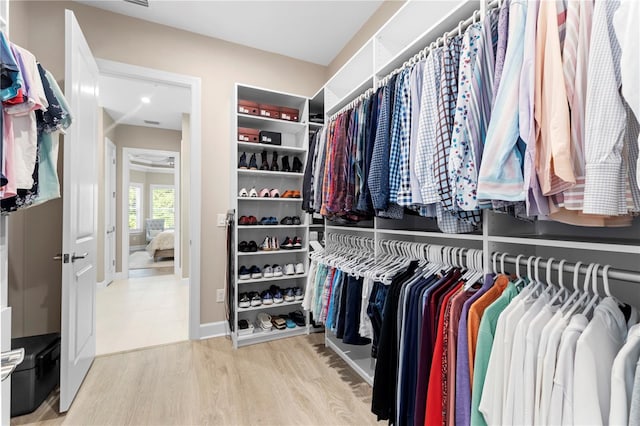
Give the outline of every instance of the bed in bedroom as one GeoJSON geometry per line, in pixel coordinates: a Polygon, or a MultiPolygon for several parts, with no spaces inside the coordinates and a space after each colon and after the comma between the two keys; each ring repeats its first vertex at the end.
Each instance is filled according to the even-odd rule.
{"type": "Polygon", "coordinates": [[[173,230],[165,230],[156,234],[146,248],[147,253],[152,256],[155,262],[162,258],[174,258],[174,249],[175,239],[173,230]]]}

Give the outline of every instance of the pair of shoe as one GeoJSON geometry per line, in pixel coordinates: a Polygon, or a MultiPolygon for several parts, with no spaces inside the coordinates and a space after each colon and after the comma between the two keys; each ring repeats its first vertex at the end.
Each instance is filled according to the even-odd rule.
{"type": "Polygon", "coordinates": [[[295,264],[291,263],[289,264],[285,264],[284,269],[284,275],[288,275],[288,276],[300,274],[304,274],[304,267],[303,263],[298,263],[294,265],[295,264]]]}
{"type": "MultiPolygon", "coordinates": [[[[269,163],[267,150],[263,150],[261,154],[261,163],[260,170],[265,171],[279,171],[280,169],[278,163],[278,153],[273,151],[272,156],[272,160],[270,165],[269,163]]],[[[287,159],[287,165],[288,163],[288,157],[287,159]]],[[[284,157],[283,162],[284,164],[284,157]]]]}
{"type": "Polygon", "coordinates": [[[277,264],[270,265],[266,264],[263,269],[263,277],[266,278],[270,278],[279,277],[283,276],[283,270],[281,266],[277,264]]]}
{"type": "Polygon", "coordinates": [[[283,242],[280,246],[283,249],[287,250],[297,249],[301,249],[302,247],[302,241],[299,237],[295,236],[292,240],[287,236],[283,242]]]}
{"type": "Polygon", "coordinates": [[[299,217],[297,216],[292,216],[294,217],[285,216],[280,222],[280,224],[285,225],[300,225],[301,223],[301,221],[299,217]]]}
{"type": "Polygon", "coordinates": [[[254,216],[241,216],[239,219],[238,223],[240,226],[257,225],[258,223],[257,218],[254,216]]]}
{"type": "Polygon", "coordinates": [[[256,155],[255,153],[251,155],[249,162],[247,163],[246,153],[244,152],[243,152],[240,157],[238,165],[238,168],[241,169],[257,170],[258,169],[257,164],[257,160],[256,155]]]}
{"type": "Polygon", "coordinates": [[[280,249],[280,245],[277,237],[271,237],[267,236],[263,241],[259,248],[260,248],[261,251],[273,251],[278,250],[280,249]]]}
{"type": "Polygon", "coordinates": [[[258,247],[256,242],[254,241],[248,241],[250,242],[245,241],[241,241],[239,244],[238,249],[239,252],[256,252],[258,251],[258,247]]]}
{"type": "Polygon", "coordinates": [[[239,308],[246,308],[260,306],[263,304],[262,299],[257,292],[249,292],[247,293],[243,293],[239,294],[239,298],[238,305],[239,308]]]}
{"type": "Polygon", "coordinates": [[[269,314],[262,312],[260,312],[257,316],[257,326],[264,331],[271,331],[273,326],[272,322],[272,318],[269,314]]]}
{"type": "Polygon", "coordinates": [[[248,268],[243,265],[239,268],[238,275],[240,280],[257,279],[262,278],[262,272],[258,266],[254,265],[248,268]]]}
{"type": "Polygon", "coordinates": [[[302,300],[304,297],[304,295],[301,288],[299,287],[289,287],[291,288],[286,288],[284,291],[284,301],[286,302],[290,302],[302,300]]]}
{"type": "Polygon", "coordinates": [[[301,192],[297,190],[287,190],[280,196],[283,198],[301,198],[301,192]]]}
{"type": "Polygon", "coordinates": [[[278,225],[278,221],[276,217],[262,217],[260,221],[259,222],[260,225],[278,225]]]}
{"type": "Polygon", "coordinates": [[[271,189],[263,188],[259,193],[259,197],[264,198],[278,198],[280,197],[280,193],[278,189],[271,189]]]}
{"type": "Polygon", "coordinates": [[[250,190],[248,192],[246,188],[242,188],[238,193],[239,197],[246,197],[257,198],[258,196],[258,194],[255,188],[253,188],[250,190]]]}

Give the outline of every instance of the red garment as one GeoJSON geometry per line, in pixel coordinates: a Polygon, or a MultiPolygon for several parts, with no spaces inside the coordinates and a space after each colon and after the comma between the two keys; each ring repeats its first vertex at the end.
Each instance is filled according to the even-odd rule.
{"type": "Polygon", "coordinates": [[[443,392],[448,392],[447,384],[443,382],[443,378],[448,370],[447,359],[443,358],[445,337],[448,331],[444,328],[444,320],[450,308],[450,301],[458,292],[464,283],[457,283],[444,297],[441,306],[437,328],[437,335],[429,379],[424,426],[445,425],[445,416],[443,412],[443,404],[446,398],[443,392]]]}
{"type": "Polygon", "coordinates": [[[16,96],[3,102],[4,105],[14,105],[21,104],[27,101],[27,97],[25,96],[24,91],[22,87],[19,87],[16,96]]]}

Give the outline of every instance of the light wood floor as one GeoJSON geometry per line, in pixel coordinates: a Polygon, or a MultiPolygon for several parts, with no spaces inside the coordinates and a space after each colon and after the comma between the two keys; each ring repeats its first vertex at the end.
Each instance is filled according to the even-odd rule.
{"type": "Polygon", "coordinates": [[[370,412],[371,388],[363,381],[332,351],[324,347],[324,335],[314,334],[245,347],[234,351],[228,338],[218,338],[194,342],[186,342],[119,354],[97,357],[70,411],[64,416],[56,415],[57,398],[51,397],[36,413],[12,419],[12,424],[84,425],[376,425],[375,417],[370,412]]]}

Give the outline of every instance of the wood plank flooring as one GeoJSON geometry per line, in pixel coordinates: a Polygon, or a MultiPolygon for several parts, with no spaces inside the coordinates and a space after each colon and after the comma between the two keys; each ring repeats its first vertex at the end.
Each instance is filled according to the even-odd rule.
{"type": "Polygon", "coordinates": [[[193,342],[185,342],[141,350],[97,357],[70,411],[64,416],[57,415],[57,397],[53,396],[33,414],[12,419],[12,424],[81,425],[369,425],[376,424],[375,416],[370,413],[371,388],[363,381],[332,351],[324,346],[324,334],[311,334],[242,348],[234,352],[229,338],[218,338],[193,342]]]}

